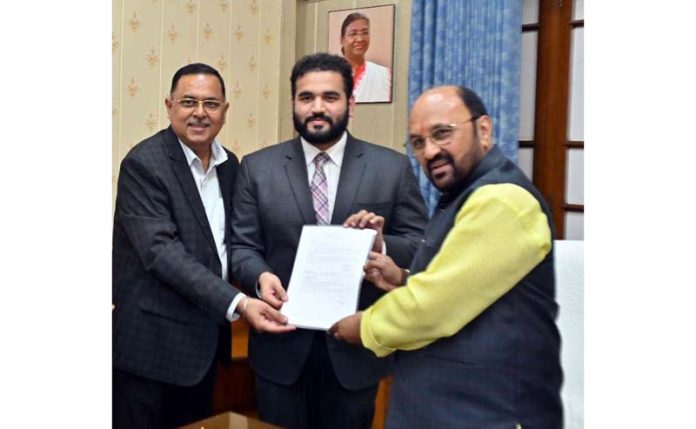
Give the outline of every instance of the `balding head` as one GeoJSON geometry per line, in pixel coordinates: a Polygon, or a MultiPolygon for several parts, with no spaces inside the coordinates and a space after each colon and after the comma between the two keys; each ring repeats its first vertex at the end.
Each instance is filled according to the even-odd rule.
{"type": "Polygon", "coordinates": [[[445,192],[452,190],[462,183],[466,177],[492,146],[492,123],[480,98],[468,88],[453,86],[439,86],[427,90],[417,99],[412,108],[409,120],[410,141],[417,159],[426,174],[437,188],[445,192]]]}
{"type": "Polygon", "coordinates": [[[428,99],[440,102],[436,100],[449,100],[454,101],[453,98],[458,97],[465,107],[468,109],[472,116],[477,117],[488,115],[487,109],[478,95],[470,89],[462,86],[452,85],[444,85],[430,88],[425,91],[419,96],[414,104],[412,111],[416,108],[416,106],[421,100],[428,99]]]}

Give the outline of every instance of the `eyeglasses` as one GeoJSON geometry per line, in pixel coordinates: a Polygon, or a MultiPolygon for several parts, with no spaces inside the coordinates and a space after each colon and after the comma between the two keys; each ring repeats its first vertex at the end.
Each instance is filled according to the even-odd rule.
{"type": "Polygon", "coordinates": [[[177,100],[177,103],[184,109],[188,110],[197,109],[199,105],[202,105],[204,110],[209,113],[218,112],[224,104],[222,101],[210,99],[202,100],[191,98],[184,98],[177,100]]]}
{"type": "MultiPolygon", "coordinates": [[[[435,144],[439,146],[445,146],[451,142],[454,133],[457,128],[457,124],[453,124],[439,125],[434,127],[425,137],[417,136],[411,136],[409,142],[414,152],[422,152],[425,148],[427,139],[429,139],[435,144]]],[[[476,120],[482,116],[480,114],[479,116],[475,116],[465,121],[461,122],[462,125],[476,120]]]]}
{"type": "Polygon", "coordinates": [[[346,38],[353,39],[358,38],[356,37],[360,36],[364,38],[369,38],[370,34],[369,30],[365,30],[360,32],[357,31],[353,31],[346,33],[346,38]]]}

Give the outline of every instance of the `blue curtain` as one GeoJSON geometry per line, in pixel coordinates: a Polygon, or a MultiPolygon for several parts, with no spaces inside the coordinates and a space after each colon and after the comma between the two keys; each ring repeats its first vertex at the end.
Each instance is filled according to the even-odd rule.
{"type": "MultiPolygon", "coordinates": [[[[520,51],[522,0],[414,0],[412,14],[409,77],[409,110],[415,100],[425,89],[442,84],[456,84],[471,88],[482,98],[494,123],[494,141],[508,158],[516,162],[519,114],[520,51]]],[[[409,146],[408,153],[420,184],[422,192],[431,214],[436,204],[440,193],[426,180],[409,146]]]]}

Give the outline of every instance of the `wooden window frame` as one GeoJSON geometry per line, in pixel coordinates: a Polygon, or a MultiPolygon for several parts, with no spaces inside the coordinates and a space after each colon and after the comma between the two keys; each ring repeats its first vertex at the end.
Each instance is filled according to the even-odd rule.
{"type": "Polygon", "coordinates": [[[537,65],[534,131],[533,181],[547,200],[553,213],[557,238],[565,238],[565,217],[567,212],[584,212],[584,205],[566,203],[566,185],[567,151],[572,148],[584,148],[584,141],[568,141],[571,46],[572,28],[584,27],[584,20],[572,20],[573,1],[540,0],[539,7],[537,65]]]}

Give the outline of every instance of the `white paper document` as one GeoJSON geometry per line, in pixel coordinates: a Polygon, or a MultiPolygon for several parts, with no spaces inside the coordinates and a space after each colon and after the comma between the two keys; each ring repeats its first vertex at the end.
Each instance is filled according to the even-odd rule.
{"type": "Polygon", "coordinates": [[[283,306],[281,312],[289,318],[288,323],[302,328],[327,330],[337,321],[356,312],[363,273],[363,268],[376,236],[376,231],[369,229],[355,229],[338,226],[325,226],[307,225],[303,228],[288,288],[288,300],[283,306]]]}

